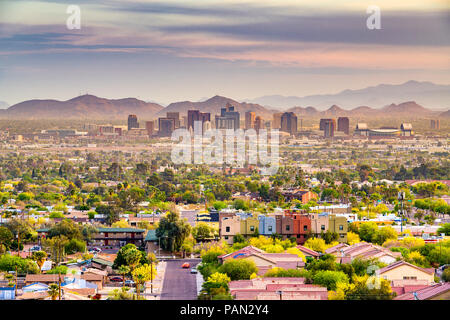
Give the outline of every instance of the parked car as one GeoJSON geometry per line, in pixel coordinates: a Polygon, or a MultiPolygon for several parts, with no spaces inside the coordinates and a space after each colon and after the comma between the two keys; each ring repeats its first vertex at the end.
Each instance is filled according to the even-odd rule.
{"type": "Polygon", "coordinates": [[[181,267],[184,268],[189,268],[190,266],[190,264],[188,263],[183,263],[181,267]]]}
{"type": "Polygon", "coordinates": [[[194,266],[192,269],[191,267],[190,273],[193,274],[197,274],[198,272],[196,268],[194,266]]]}
{"type": "Polygon", "coordinates": [[[30,252],[39,251],[41,250],[41,247],[39,246],[34,246],[30,248],[30,252]]]}
{"type": "Polygon", "coordinates": [[[112,276],[114,277],[110,277],[109,280],[113,282],[121,282],[123,281],[122,277],[116,276],[112,276]]]}
{"type": "Polygon", "coordinates": [[[125,285],[128,286],[134,286],[135,282],[132,280],[125,280],[125,285]]]}

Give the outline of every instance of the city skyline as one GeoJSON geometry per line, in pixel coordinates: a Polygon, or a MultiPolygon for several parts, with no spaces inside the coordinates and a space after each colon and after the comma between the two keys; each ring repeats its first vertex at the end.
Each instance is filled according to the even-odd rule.
{"type": "Polygon", "coordinates": [[[382,83],[402,83],[410,80],[429,81],[440,84],[450,83],[448,54],[450,45],[447,35],[449,6],[446,1],[435,0],[426,2],[378,1],[381,12],[381,30],[369,30],[366,26],[368,1],[348,1],[338,6],[327,0],[311,5],[304,1],[204,1],[201,5],[191,1],[121,1],[104,1],[93,4],[83,0],[76,3],[60,0],[48,1],[4,1],[0,6],[1,28],[0,39],[2,43],[0,73],[1,100],[11,105],[29,99],[54,99],[65,100],[86,92],[110,98],[134,97],[163,104],[184,100],[198,101],[216,94],[242,100],[273,94],[302,96],[333,93],[348,89],[358,89],[382,83]],[[66,26],[68,4],[78,5],[81,10],[81,30],[68,30],[66,26]]]}

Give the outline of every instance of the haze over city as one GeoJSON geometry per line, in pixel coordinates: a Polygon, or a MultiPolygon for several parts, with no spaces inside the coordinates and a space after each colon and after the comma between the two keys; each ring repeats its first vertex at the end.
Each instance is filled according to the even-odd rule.
{"type": "Polygon", "coordinates": [[[335,1],[235,1],[231,0],[183,1],[77,1],[81,11],[81,29],[68,30],[66,26],[67,8],[73,1],[3,1],[0,5],[0,56],[0,100],[11,105],[29,99],[68,99],[87,93],[109,98],[135,97],[147,101],[154,101],[164,105],[176,101],[196,101],[218,94],[242,101],[268,95],[301,96],[336,93],[346,89],[359,89],[380,84],[398,84],[413,80],[450,84],[449,60],[450,42],[447,32],[449,25],[449,2],[444,0],[420,1],[376,1],[381,10],[381,30],[370,30],[366,28],[367,6],[374,4],[370,1],[353,0],[337,6],[335,1]]]}

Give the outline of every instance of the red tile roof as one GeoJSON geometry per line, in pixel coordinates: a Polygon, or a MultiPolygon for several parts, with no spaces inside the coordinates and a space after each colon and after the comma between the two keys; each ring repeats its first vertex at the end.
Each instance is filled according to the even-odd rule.
{"type": "Polygon", "coordinates": [[[297,248],[302,252],[305,254],[310,255],[315,257],[319,257],[320,255],[321,254],[317,252],[301,245],[299,245],[295,248],[297,248]]]}
{"type": "Polygon", "coordinates": [[[430,299],[438,295],[448,292],[450,289],[450,283],[446,282],[447,283],[441,283],[426,287],[426,288],[421,289],[414,291],[408,292],[402,295],[396,297],[394,300],[425,300],[430,299]]]}
{"type": "Polygon", "coordinates": [[[378,275],[379,274],[382,274],[388,271],[404,265],[406,265],[412,267],[429,274],[433,274],[435,273],[435,269],[433,268],[422,268],[409,263],[401,260],[402,261],[398,261],[387,266],[376,271],[378,275]]]}

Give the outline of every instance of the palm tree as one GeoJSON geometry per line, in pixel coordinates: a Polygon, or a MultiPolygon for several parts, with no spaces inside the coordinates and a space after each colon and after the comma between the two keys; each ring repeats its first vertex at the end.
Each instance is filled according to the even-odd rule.
{"type": "Polygon", "coordinates": [[[52,299],[52,300],[56,300],[56,299],[59,294],[59,288],[58,284],[54,283],[53,283],[49,285],[48,288],[47,292],[52,299]]]}
{"type": "Polygon", "coordinates": [[[123,279],[123,283],[122,287],[126,286],[125,285],[125,275],[129,273],[130,272],[130,268],[129,267],[125,265],[121,265],[118,269],[119,273],[122,275],[123,279]]]}

